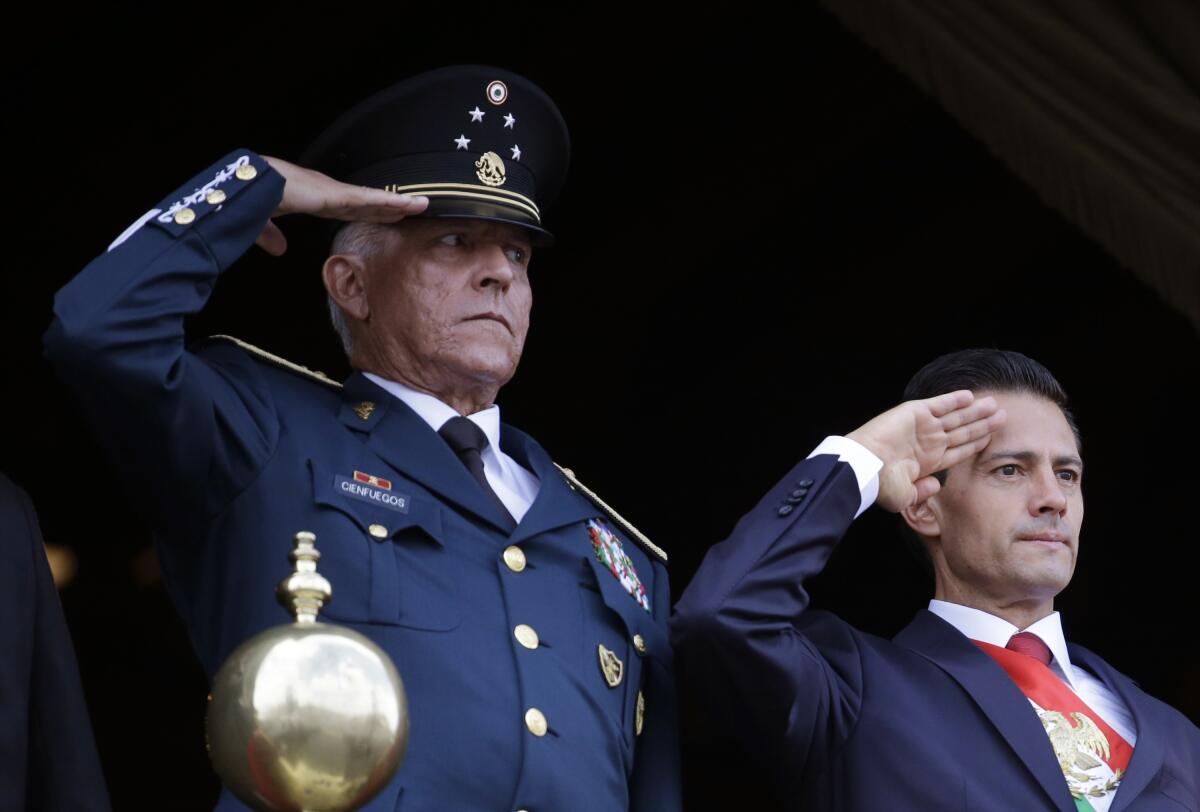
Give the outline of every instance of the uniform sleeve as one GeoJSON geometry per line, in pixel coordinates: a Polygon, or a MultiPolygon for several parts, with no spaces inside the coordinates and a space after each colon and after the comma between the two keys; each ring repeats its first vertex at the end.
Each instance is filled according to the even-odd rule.
{"type": "MultiPolygon", "coordinates": [[[[680,764],[679,722],[673,659],[668,650],[664,658],[647,658],[648,668],[644,683],[644,721],[642,733],[637,739],[635,762],[632,779],[630,812],[675,812],[682,808],[680,764]]],[[[670,592],[668,572],[664,565],[656,561],[654,567],[655,620],[665,631],[670,613],[670,592]]]]}
{"type": "Polygon", "coordinates": [[[270,397],[252,365],[221,367],[205,361],[184,349],[184,319],[204,307],[219,275],[252,245],[281,198],[284,180],[259,155],[240,149],[204,171],[144,215],[56,295],[53,321],[44,339],[47,357],[131,492],[131,497],[158,530],[169,524],[177,530],[195,525],[243,489],[271,455],[279,430],[270,397]]]}
{"type": "Polygon", "coordinates": [[[738,743],[749,763],[793,776],[808,768],[821,769],[824,759],[853,729],[862,700],[862,669],[857,636],[849,626],[823,612],[810,612],[805,580],[821,571],[860,507],[861,495],[853,469],[835,456],[822,454],[801,462],[740,520],[729,538],[711,549],[676,607],[671,627],[676,660],[690,703],[705,717],[701,728],[738,743]]]}

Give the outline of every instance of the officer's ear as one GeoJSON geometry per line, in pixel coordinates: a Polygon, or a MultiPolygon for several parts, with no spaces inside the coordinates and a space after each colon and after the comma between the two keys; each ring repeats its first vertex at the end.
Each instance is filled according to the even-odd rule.
{"type": "Polygon", "coordinates": [[[906,508],[900,513],[907,525],[919,536],[923,538],[937,538],[941,536],[940,523],[934,503],[939,497],[935,494],[919,504],[906,508]]]}
{"type": "Polygon", "coordinates": [[[365,321],[370,314],[365,287],[366,264],[363,257],[357,254],[334,254],[327,258],[322,269],[323,282],[330,298],[349,316],[360,321],[365,321]]]}

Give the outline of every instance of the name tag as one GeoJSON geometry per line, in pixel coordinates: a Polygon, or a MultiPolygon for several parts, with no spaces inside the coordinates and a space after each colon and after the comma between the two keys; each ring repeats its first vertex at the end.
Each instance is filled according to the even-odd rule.
{"type": "Polygon", "coordinates": [[[345,495],[406,514],[409,506],[409,497],[342,476],[335,475],[335,489],[345,495]]]}

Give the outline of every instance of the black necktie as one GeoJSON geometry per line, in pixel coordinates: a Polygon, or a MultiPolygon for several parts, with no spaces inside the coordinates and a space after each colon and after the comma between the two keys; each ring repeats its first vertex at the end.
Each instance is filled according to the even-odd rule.
{"type": "Polygon", "coordinates": [[[487,436],[475,423],[463,416],[456,416],[447,421],[437,432],[456,453],[461,461],[502,515],[509,523],[506,529],[510,532],[518,525],[502,501],[489,484],[485,475],[481,452],[488,444],[487,436]]]}

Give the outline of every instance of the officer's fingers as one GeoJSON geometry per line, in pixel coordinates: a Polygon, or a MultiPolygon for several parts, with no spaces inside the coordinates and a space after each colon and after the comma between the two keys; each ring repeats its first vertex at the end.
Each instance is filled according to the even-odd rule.
{"type": "Polygon", "coordinates": [[[933,416],[940,418],[962,408],[969,406],[974,400],[973,394],[968,390],[959,390],[918,402],[925,405],[933,416]]]}
{"type": "Polygon", "coordinates": [[[998,405],[994,397],[988,396],[977,399],[965,406],[939,416],[939,420],[944,430],[948,431],[975,421],[988,418],[998,410],[998,405]]]}
{"type": "Polygon", "coordinates": [[[273,221],[268,220],[266,225],[256,240],[256,244],[268,253],[274,256],[280,256],[285,253],[287,246],[287,241],[282,232],[273,221]]]}
{"type": "Polygon", "coordinates": [[[369,208],[396,209],[405,211],[423,209],[428,201],[427,197],[402,194],[387,190],[339,183],[340,194],[331,196],[331,208],[351,210],[369,208]]]}
{"type": "Polygon", "coordinates": [[[405,217],[419,214],[426,210],[429,202],[429,198],[421,196],[393,195],[394,200],[387,201],[387,205],[373,205],[360,209],[360,219],[369,219],[376,222],[395,222],[405,217]]]}
{"type": "Polygon", "coordinates": [[[934,476],[926,476],[914,482],[916,495],[913,505],[918,505],[937,493],[941,487],[940,483],[934,476]]]}
{"type": "Polygon", "coordinates": [[[975,440],[947,449],[943,455],[941,460],[936,466],[935,470],[943,470],[975,456],[986,448],[991,439],[991,432],[975,440]]]}
{"type": "Polygon", "coordinates": [[[948,448],[953,448],[988,437],[995,430],[1003,423],[1005,414],[1002,410],[984,417],[975,420],[946,433],[946,444],[948,448]]]}
{"type": "Polygon", "coordinates": [[[372,196],[372,201],[345,205],[333,210],[326,212],[326,216],[351,221],[378,222],[395,222],[405,217],[418,214],[424,211],[428,205],[428,197],[401,195],[384,192],[385,197],[379,198],[372,196]]]}

